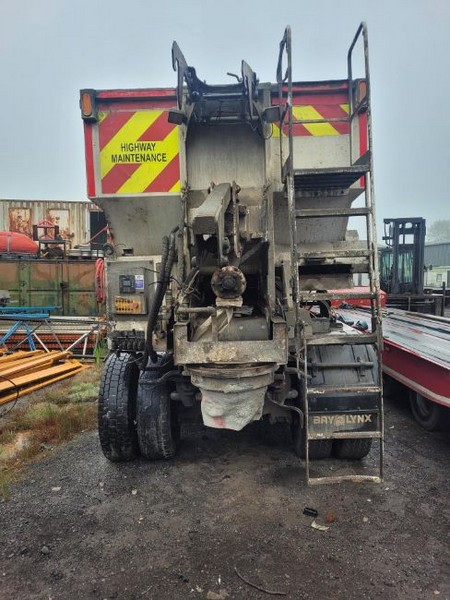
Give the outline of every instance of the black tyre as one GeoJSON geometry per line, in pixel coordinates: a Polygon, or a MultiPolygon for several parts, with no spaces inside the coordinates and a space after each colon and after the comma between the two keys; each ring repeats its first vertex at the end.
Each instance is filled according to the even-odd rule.
{"type": "Polygon", "coordinates": [[[123,353],[118,356],[112,353],[107,359],[100,383],[98,414],[98,428],[101,447],[106,458],[114,462],[131,460],[139,454],[135,421],[137,385],[139,374],[139,370],[132,356],[123,353]]]}
{"type": "Polygon", "coordinates": [[[356,439],[339,440],[335,440],[333,446],[333,453],[337,458],[344,459],[360,460],[368,455],[372,446],[372,439],[356,439]]]}
{"type": "MultiPolygon", "coordinates": [[[[291,428],[294,453],[302,459],[306,459],[306,450],[305,431],[300,425],[297,419],[295,419],[292,424],[291,428]]],[[[329,458],[331,456],[332,446],[332,440],[314,440],[309,442],[309,458],[313,460],[329,458]]]]}
{"type": "Polygon", "coordinates": [[[430,431],[446,430],[449,428],[450,418],[450,411],[445,407],[430,401],[420,394],[410,390],[410,404],[412,413],[415,419],[425,430],[430,431]]]}
{"type": "Polygon", "coordinates": [[[137,398],[137,430],[139,447],[142,455],[149,460],[160,459],[171,459],[176,455],[180,442],[180,428],[176,403],[170,399],[170,391],[166,383],[156,384],[152,383],[163,375],[163,370],[156,369],[155,371],[147,371],[142,373],[139,382],[137,398]]]}

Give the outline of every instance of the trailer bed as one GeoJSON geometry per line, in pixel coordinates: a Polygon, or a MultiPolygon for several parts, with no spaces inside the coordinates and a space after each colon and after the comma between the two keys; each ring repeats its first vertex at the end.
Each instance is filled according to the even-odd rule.
{"type": "MultiPolygon", "coordinates": [[[[389,309],[382,312],[384,345],[383,356],[383,372],[430,400],[444,406],[450,407],[450,318],[437,317],[395,309],[389,309]]],[[[348,321],[367,321],[370,330],[369,312],[359,309],[348,309],[338,308],[337,313],[341,315],[348,321]]]]}

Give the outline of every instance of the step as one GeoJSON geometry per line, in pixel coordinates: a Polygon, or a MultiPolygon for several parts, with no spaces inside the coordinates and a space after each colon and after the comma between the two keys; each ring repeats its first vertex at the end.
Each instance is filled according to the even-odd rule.
{"type": "Polygon", "coordinates": [[[358,165],[320,169],[293,169],[294,190],[314,193],[320,196],[320,193],[334,190],[342,193],[349,189],[351,186],[369,171],[369,165],[358,165]]]}
{"type": "Polygon", "coordinates": [[[345,394],[366,395],[371,394],[381,394],[381,387],[373,385],[359,385],[339,386],[324,386],[307,388],[307,396],[318,396],[323,397],[330,396],[334,396],[338,393],[345,394]]]}
{"type": "Polygon", "coordinates": [[[299,302],[311,302],[321,300],[336,300],[359,299],[376,299],[377,294],[368,292],[347,292],[345,291],[333,293],[319,292],[315,292],[299,291],[299,302]]]}
{"type": "Polygon", "coordinates": [[[330,476],[324,477],[308,477],[308,485],[317,485],[335,483],[341,483],[345,482],[360,483],[370,482],[377,483],[382,483],[383,479],[381,476],[360,475],[357,474],[353,475],[330,476]]]}
{"type": "Polygon", "coordinates": [[[354,335],[341,333],[342,334],[329,334],[322,336],[315,336],[306,339],[307,347],[314,346],[337,345],[370,344],[376,344],[378,341],[378,336],[373,333],[367,334],[363,333],[354,335]]]}
{"type": "Polygon", "coordinates": [[[367,216],[372,213],[372,209],[367,207],[363,207],[359,208],[347,208],[343,209],[325,208],[303,209],[295,210],[295,217],[299,219],[308,218],[317,218],[340,217],[363,216],[367,216]]]}
{"type": "Polygon", "coordinates": [[[381,431],[366,431],[362,432],[354,431],[349,432],[339,432],[329,433],[309,434],[307,438],[308,441],[312,441],[332,439],[382,439],[383,435],[381,431]]]}
{"type": "Polygon", "coordinates": [[[369,260],[372,253],[368,250],[360,249],[362,250],[349,250],[329,250],[325,251],[321,250],[304,252],[300,249],[297,253],[297,260],[299,265],[311,265],[315,263],[323,265],[324,264],[336,265],[341,264],[364,265],[367,270],[363,272],[369,272],[370,268],[370,264],[369,260]]]}
{"type": "Polygon", "coordinates": [[[368,258],[374,253],[367,249],[328,249],[330,250],[314,251],[305,251],[307,252],[298,251],[298,258],[301,259],[315,258],[319,259],[336,258],[368,258]]]}

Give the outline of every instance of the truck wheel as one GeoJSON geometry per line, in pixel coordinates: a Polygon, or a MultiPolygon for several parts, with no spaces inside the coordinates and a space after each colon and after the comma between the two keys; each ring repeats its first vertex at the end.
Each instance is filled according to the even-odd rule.
{"type": "Polygon", "coordinates": [[[171,459],[176,455],[180,442],[180,426],[175,402],[170,400],[170,393],[167,384],[152,385],[152,381],[157,380],[162,374],[161,370],[143,372],[140,379],[137,397],[137,429],[138,441],[141,453],[144,457],[151,460],[158,459],[171,459]]]}
{"type": "Polygon", "coordinates": [[[360,439],[352,438],[354,439],[340,440],[335,440],[333,447],[333,453],[337,458],[359,460],[367,456],[371,450],[372,444],[372,439],[360,439]]]}
{"type": "Polygon", "coordinates": [[[444,407],[427,399],[419,393],[410,390],[410,404],[412,413],[415,419],[424,429],[428,431],[447,430],[450,422],[450,411],[444,407]]]}
{"type": "MultiPolygon", "coordinates": [[[[309,443],[309,458],[314,460],[321,459],[325,459],[331,457],[332,445],[332,440],[314,440],[309,443]]],[[[305,459],[306,455],[305,430],[299,426],[298,421],[294,420],[291,426],[294,453],[300,458],[305,459]]]]}
{"type": "Polygon", "coordinates": [[[135,424],[136,396],[139,370],[132,356],[128,354],[123,353],[118,356],[112,353],[107,359],[100,383],[98,411],[98,428],[101,447],[106,458],[112,462],[125,461],[131,460],[139,454],[135,424]]]}

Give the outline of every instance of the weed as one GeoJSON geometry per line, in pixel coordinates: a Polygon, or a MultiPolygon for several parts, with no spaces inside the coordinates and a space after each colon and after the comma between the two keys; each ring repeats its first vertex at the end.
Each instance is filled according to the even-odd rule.
{"type": "Polygon", "coordinates": [[[0,473],[0,496],[4,502],[9,500],[10,493],[9,488],[10,484],[15,480],[8,471],[2,470],[0,473]]]}
{"type": "Polygon", "coordinates": [[[97,407],[94,401],[97,397],[100,369],[95,366],[91,369],[84,371],[73,378],[69,384],[66,380],[31,395],[26,405],[11,412],[0,427],[0,496],[5,502],[9,497],[9,486],[27,464],[43,455],[51,448],[71,439],[80,432],[95,428],[97,420],[97,407]]]}
{"type": "Polygon", "coordinates": [[[100,340],[99,340],[95,347],[93,352],[95,361],[98,364],[102,362],[103,360],[108,354],[107,340],[106,339],[102,339],[100,340]]]}

